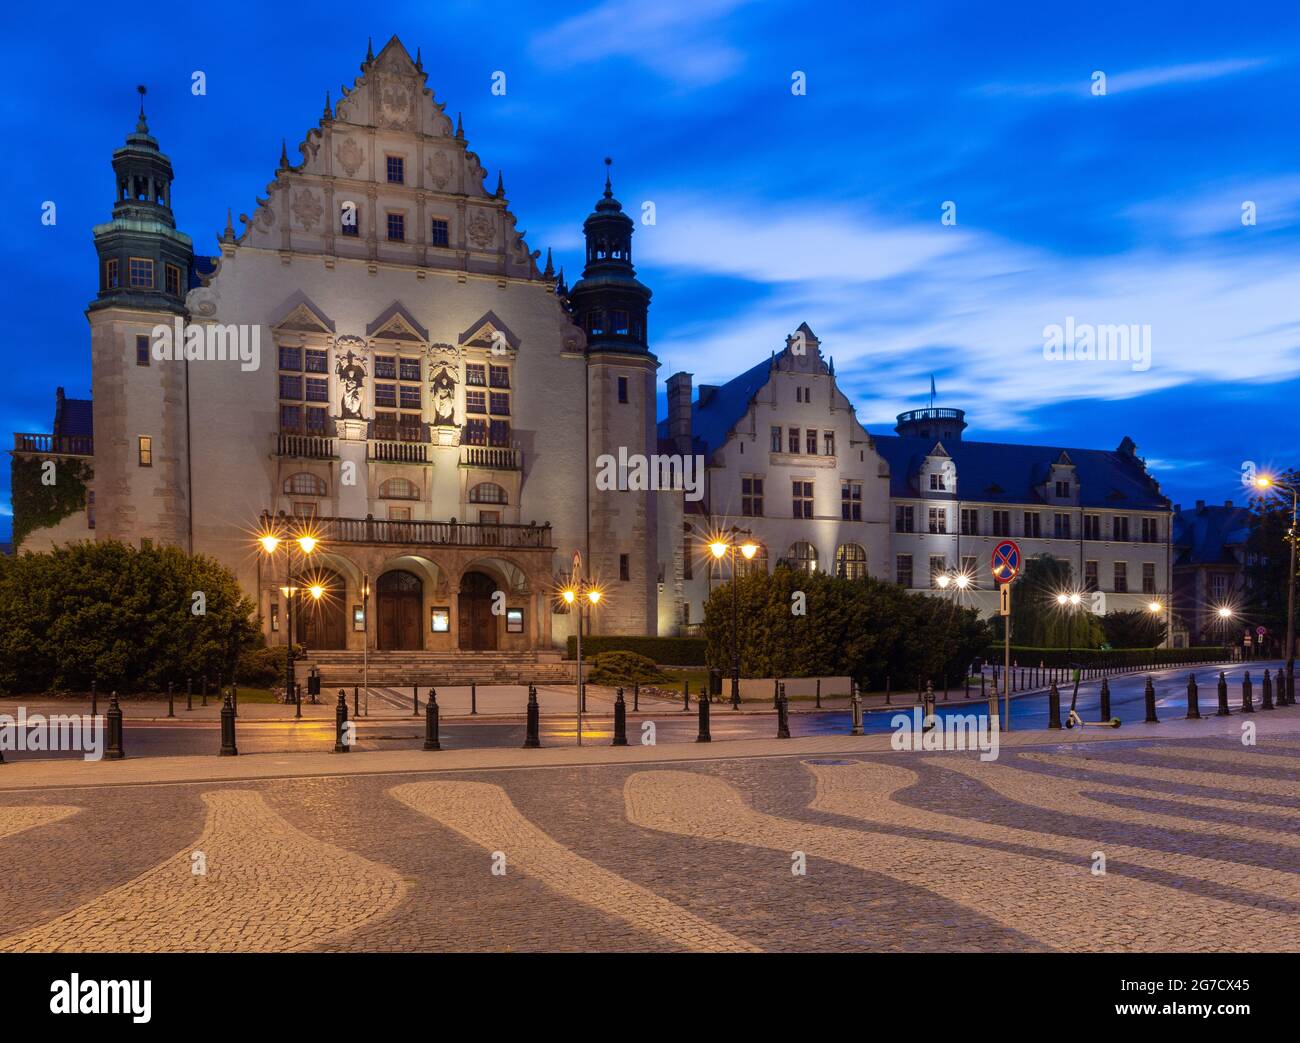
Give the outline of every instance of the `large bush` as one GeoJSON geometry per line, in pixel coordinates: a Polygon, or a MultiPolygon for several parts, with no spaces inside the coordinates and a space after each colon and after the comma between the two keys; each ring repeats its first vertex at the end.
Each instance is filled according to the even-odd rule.
{"type": "MultiPolygon", "coordinates": [[[[919,678],[957,678],[990,642],[992,632],[976,610],[959,606],[950,599],[911,594],[896,585],[869,578],[847,580],[820,573],[807,574],[779,565],[774,573],[745,576],[738,580],[739,651],[741,675],[755,677],[851,676],[864,685],[882,688],[887,675],[897,687],[919,678]],[[798,616],[793,610],[796,592],[804,594],[806,613],[798,616]]],[[[708,645],[708,664],[726,669],[731,661],[733,607],[731,583],[715,588],[706,604],[704,628],[708,645]]]]}
{"type": "Polygon", "coordinates": [[[187,676],[230,674],[245,647],[260,644],[252,602],[244,596],[232,573],[211,558],[188,555],[175,548],[139,549],[108,541],[77,543],[45,553],[0,557],[0,689],[11,691],[87,690],[94,679],[102,690],[138,691],[164,688],[169,679],[181,685],[187,676]],[[196,591],[205,595],[204,614],[193,614],[196,591]]]}
{"type": "Polygon", "coordinates": [[[654,662],[646,657],[630,652],[613,651],[600,653],[592,658],[590,671],[586,679],[591,683],[601,685],[651,684],[666,679],[666,675],[654,662]]]}
{"type": "MultiPolygon", "coordinates": [[[[707,641],[703,638],[680,637],[583,635],[583,658],[606,651],[627,651],[641,655],[659,664],[679,666],[702,666],[706,664],[707,641]]],[[[576,659],[576,636],[570,635],[567,640],[567,658],[576,659]]]]}

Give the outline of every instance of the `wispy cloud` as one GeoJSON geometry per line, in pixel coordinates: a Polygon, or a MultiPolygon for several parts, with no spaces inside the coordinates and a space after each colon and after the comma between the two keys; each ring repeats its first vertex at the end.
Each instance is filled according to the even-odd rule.
{"type": "Polygon", "coordinates": [[[989,95],[1034,98],[1064,95],[1085,98],[1093,96],[1093,72],[1100,71],[1106,74],[1106,95],[1120,94],[1179,84],[1199,83],[1261,69],[1271,63],[1270,58],[1256,57],[1156,66],[1128,71],[1112,71],[1102,66],[1096,69],[1081,69],[1078,78],[1064,81],[1026,82],[994,82],[980,85],[976,91],[989,95]]]}

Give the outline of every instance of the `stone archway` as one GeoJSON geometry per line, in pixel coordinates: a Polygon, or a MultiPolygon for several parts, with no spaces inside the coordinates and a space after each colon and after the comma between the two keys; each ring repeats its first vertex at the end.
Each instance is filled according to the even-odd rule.
{"type": "Polygon", "coordinates": [[[493,596],[498,588],[498,582],[486,573],[479,571],[468,571],[461,578],[457,615],[458,625],[458,644],[460,649],[485,651],[497,649],[497,618],[492,611],[493,596]]]}
{"type": "Polygon", "coordinates": [[[394,569],[382,574],[376,583],[378,629],[377,644],[378,650],[422,650],[423,583],[417,575],[406,570],[394,569]]]}

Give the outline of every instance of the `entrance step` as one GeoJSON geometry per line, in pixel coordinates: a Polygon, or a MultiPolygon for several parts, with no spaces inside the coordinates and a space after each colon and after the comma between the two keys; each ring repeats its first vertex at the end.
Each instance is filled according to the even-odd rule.
{"type": "Polygon", "coordinates": [[[349,650],[311,650],[298,665],[299,676],[305,676],[312,667],[320,671],[323,687],[360,685],[364,674],[371,685],[420,686],[480,683],[572,683],[575,678],[575,664],[561,660],[558,652],[471,652],[382,651],[369,653],[368,668],[362,652],[349,650]]]}

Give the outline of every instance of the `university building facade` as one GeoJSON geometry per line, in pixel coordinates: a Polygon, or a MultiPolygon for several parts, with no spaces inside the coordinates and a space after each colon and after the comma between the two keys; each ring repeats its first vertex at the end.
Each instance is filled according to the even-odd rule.
{"type": "Polygon", "coordinates": [[[923,410],[900,417],[896,435],[873,435],[862,426],[807,324],[789,336],[785,348],[725,385],[692,387],[689,373],[668,378],[668,418],[656,421],[657,367],[647,324],[651,291],[635,277],[632,223],[607,183],[586,222],[583,277],[570,288],[519,232],[500,177],[489,191],[484,166],[427,85],[423,66],[393,37],[305,136],[294,164],[287,152],[238,232],[229,214],[216,257],[199,256],[172,216],[173,166],[149,131],[145,114],[113,158],[115,191],[110,221],[95,227],[99,291],[89,306],[94,403],[61,399],[54,432],[16,435],[14,461],[53,458],[90,464],[84,509],[23,537],[25,551],[83,538],[180,547],[224,562],[257,604],[270,643],[288,638],[289,598],[295,598],[294,636],[312,650],[539,652],[561,646],[577,620],[554,595],[581,553],[584,574],[606,589],[588,629],[605,634],[689,633],[719,572],[705,549],[711,535],[735,525],[750,531],[763,550],[752,567],[792,566],[891,579],[918,591],[938,590],[938,575],[968,572],[967,603],[995,611],[987,555],[999,535],[1068,560],[1081,584],[1104,592],[1109,611],[1169,598],[1169,506],[1127,440],[1114,452],[967,442],[960,410],[923,410]],[[704,458],[703,498],[652,489],[605,489],[596,480],[599,459],[620,453],[704,458]],[[268,553],[257,540],[272,531],[285,539],[268,553]],[[293,538],[307,532],[318,541],[308,554],[293,538]],[[159,327],[175,332],[160,350],[159,327]]]}

